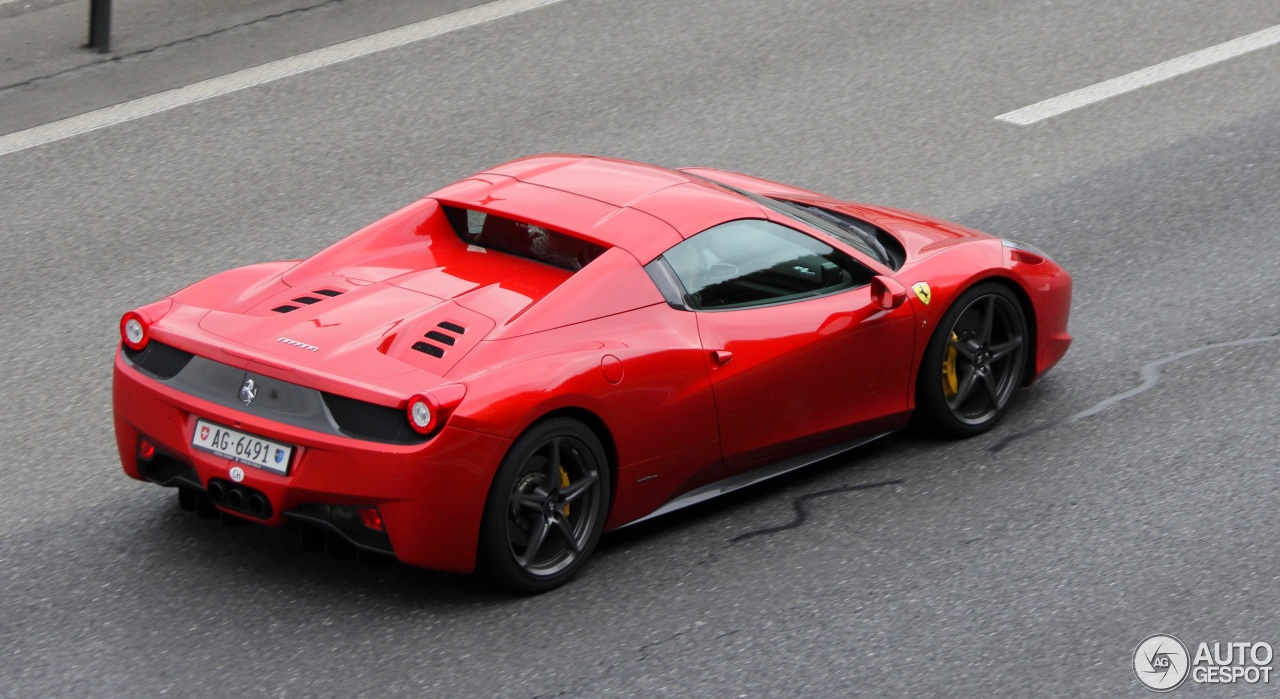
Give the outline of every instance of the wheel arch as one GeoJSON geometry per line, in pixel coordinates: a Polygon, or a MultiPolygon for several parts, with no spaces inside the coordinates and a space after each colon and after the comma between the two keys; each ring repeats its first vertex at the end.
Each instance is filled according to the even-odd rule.
{"type": "Polygon", "coordinates": [[[521,433],[522,435],[545,421],[561,417],[573,419],[584,424],[596,435],[604,449],[610,474],[611,491],[609,495],[609,507],[605,514],[606,520],[613,506],[618,484],[618,460],[616,444],[612,434],[604,420],[591,410],[578,406],[562,406],[549,411],[530,422],[521,433]]]}
{"type": "MultiPolygon", "coordinates": [[[[492,506],[494,496],[500,496],[500,492],[496,492],[505,463],[495,473],[489,488],[475,549],[475,569],[485,575],[495,584],[520,593],[541,593],[560,586],[577,574],[577,570],[590,554],[604,530],[613,506],[614,493],[616,489],[616,449],[612,435],[601,418],[590,410],[573,405],[558,407],[539,415],[528,423],[511,444],[501,460],[506,462],[516,444],[532,431],[551,420],[565,419],[570,420],[585,428],[598,439],[605,456],[610,479],[610,490],[598,523],[599,529],[589,531],[577,558],[570,559],[569,568],[552,570],[547,578],[529,577],[534,574],[527,571],[517,572],[511,566],[524,566],[523,562],[508,560],[510,542],[500,545],[504,554],[495,548],[494,532],[504,525],[494,518],[503,519],[505,507],[495,510],[492,506]]],[[[548,432],[553,435],[562,426],[548,432]]]]}
{"type": "MultiPolygon", "coordinates": [[[[1038,328],[1034,306],[1027,291],[1016,279],[997,273],[992,273],[984,276],[976,276],[962,286],[956,288],[947,307],[941,309],[936,319],[940,321],[950,309],[955,300],[975,287],[987,283],[993,283],[1003,287],[1013,294],[1024,314],[1028,327],[1028,359],[1019,385],[1025,387],[1033,381],[1036,375],[1035,361],[1037,346],[1038,328]]],[[[920,346],[919,357],[913,370],[912,385],[912,402],[914,410],[916,388],[920,379],[921,366],[925,359],[926,349],[936,333],[942,329],[939,322],[928,334],[920,346]]]]}
{"type": "Polygon", "coordinates": [[[913,381],[913,396],[915,400],[912,420],[945,436],[959,438],[971,437],[990,429],[999,419],[1009,404],[1007,397],[1002,405],[997,398],[991,408],[974,422],[963,422],[954,416],[954,409],[942,406],[940,379],[927,379],[926,365],[933,366],[930,361],[941,361],[942,344],[939,337],[960,317],[951,318],[952,313],[958,313],[959,303],[973,293],[975,300],[985,294],[998,293],[1022,313],[1026,336],[1024,349],[1029,360],[1022,370],[1020,376],[1004,374],[1012,385],[1010,392],[1028,384],[1035,378],[1034,355],[1037,344],[1036,337],[1037,319],[1030,295],[1017,279],[994,270],[986,270],[985,274],[977,275],[949,289],[946,306],[936,309],[935,324],[924,343],[913,381]]]}

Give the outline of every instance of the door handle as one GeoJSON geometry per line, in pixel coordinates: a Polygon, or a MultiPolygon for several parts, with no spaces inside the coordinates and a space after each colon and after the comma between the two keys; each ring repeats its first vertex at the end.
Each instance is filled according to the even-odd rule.
{"type": "Polygon", "coordinates": [[[733,353],[725,350],[716,350],[711,352],[711,359],[717,367],[726,365],[733,357],[733,353]]]}

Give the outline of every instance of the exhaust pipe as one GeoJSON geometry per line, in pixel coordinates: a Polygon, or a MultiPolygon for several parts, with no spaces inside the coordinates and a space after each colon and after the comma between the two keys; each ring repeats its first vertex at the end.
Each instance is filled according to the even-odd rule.
{"type": "Polygon", "coordinates": [[[266,498],[262,494],[254,493],[248,497],[246,505],[248,513],[257,518],[265,518],[269,509],[269,504],[266,498]]]}
{"type": "Polygon", "coordinates": [[[271,502],[266,495],[251,488],[235,485],[219,479],[212,479],[197,501],[196,506],[203,516],[210,515],[216,517],[218,512],[214,505],[241,512],[258,519],[268,519],[272,510],[271,502]],[[205,507],[209,510],[208,514],[202,511],[205,507]]]}
{"type": "Polygon", "coordinates": [[[221,504],[227,495],[227,489],[223,484],[215,480],[209,483],[206,491],[209,500],[216,504],[221,504]]]}

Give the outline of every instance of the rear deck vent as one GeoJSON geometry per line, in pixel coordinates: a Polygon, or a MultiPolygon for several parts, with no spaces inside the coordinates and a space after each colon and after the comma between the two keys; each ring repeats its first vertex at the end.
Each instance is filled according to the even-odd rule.
{"type": "Polygon", "coordinates": [[[436,331],[428,331],[425,336],[428,339],[437,341],[449,346],[453,346],[457,340],[453,337],[436,331]]]}
{"type": "Polygon", "coordinates": [[[328,297],[334,297],[343,293],[343,292],[335,290],[329,289],[322,289],[313,291],[314,294],[320,295],[328,297]]]}
{"type": "Polygon", "coordinates": [[[298,306],[288,305],[287,304],[276,307],[272,309],[274,312],[283,313],[287,313],[298,309],[298,306]]]}
{"type": "Polygon", "coordinates": [[[310,305],[321,301],[321,299],[307,296],[292,299],[292,302],[306,305],[310,305]]]}
{"type": "Polygon", "coordinates": [[[465,327],[447,321],[445,322],[440,322],[437,327],[459,334],[465,334],[465,327]]]}
{"type": "Polygon", "coordinates": [[[444,350],[438,346],[429,343],[418,341],[411,348],[440,359],[444,354],[444,350]]]}

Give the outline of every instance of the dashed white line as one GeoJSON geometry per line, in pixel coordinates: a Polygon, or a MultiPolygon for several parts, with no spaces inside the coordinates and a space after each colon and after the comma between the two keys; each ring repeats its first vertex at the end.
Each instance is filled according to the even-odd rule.
{"type": "Polygon", "coordinates": [[[39,146],[212,98],[405,45],[563,1],[559,0],[498,0],[493,2],[265,64],[76,116],[0,137],[0,156],[39,146]]]}
{"type": "Polygon", "coordinates": [[[995,117],[999,120],[1019,125],[1028,125],[1128,92],[1266,47],[1280,43],[1280,24],[1272,27],[1146,68],[1033,104],[995,117]]]}

